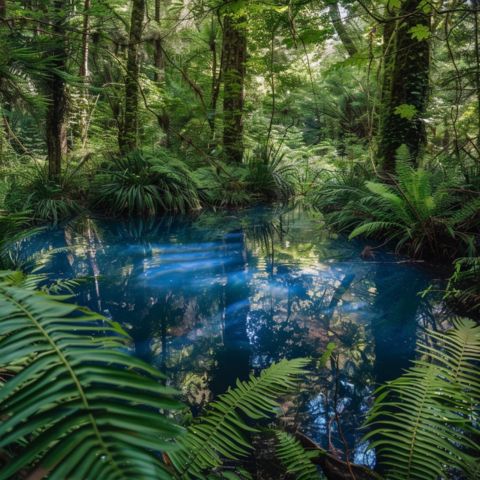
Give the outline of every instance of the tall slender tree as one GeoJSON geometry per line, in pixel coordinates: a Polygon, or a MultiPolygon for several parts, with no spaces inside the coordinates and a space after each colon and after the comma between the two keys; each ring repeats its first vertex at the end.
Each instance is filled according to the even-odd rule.
{"type": "Polygon", "coordinates": [[[243,122],[244,96],[246,69],[247,41],[245,24],[246,20],[244,16],[235,15],[228,13],[224,16],[223,29],[223,68],[224,96],[223,103],[224,119],[223,142],[225,155],[230,162],[239,163],[243,160],[244,149],[243,136],[243,122]]]}
{"type": "Polygon", "coordinates": [[[48,166],[49,178],[53,180],[58,179],[61,173],[62,163],[62,159],[67,151],[67,145],[66,124],[65,119],[67,107],[67,98],[64,74],[66,73],[67,55],[66,34],[67,4],[67,0],[54,0],[50,12],[52,29],[51,36],[52,47],[50,52],[52,65],[48,75],[47,88],[48,105],[46,123],[46,140],[48,159],[48,166]]]}
{"type": "Polygon", "coordinates": [[[412,158],[416,161],[419,157],[426,140],[426,132],[424,119],[427,103],[429,88],[430,60],[430,16],[422,10],[422,0],[404,0],[397,15],[398,19],[392,34],[386,25],[387,41],[391,42],[390,35],[394,35],[394,51],[392,59],[393,64],[384,69],[384,91],[388,92],[384,96],[378,155],[384,173],[393,173],[395,169],[395,159],[398,148],[404,143],[408,146],[412,158]]]}
{"type": "Polygon", "coordinates": [[[161,0],[155,0],[155,20],[158,31],[155,37],[154,42],[154,63],[155,67],[154,78],[156,82],[162,82],[164,78],[165,74],[165,61],[162,42],[162,37],[160,29],[161,25],[162,9],[162,4],[161,0]]]}
{"type": "MultiPolygon", "coordinates": [[[[162,15],[167,5],[166,0],[155,0],[155,10],[154,15],[157,31],[153,39],[154,65],[154,81],[158,83],[161,88],[165,90],[165,82],[166,56],[164,50],[162,35],[162,15]]],[[[171,142],[170,135],[170,116],[167,109],[164,105],[157,116],[158,124],[165,134],[165,145],[169,146],[171,142]]]]}
{"type": "Polygon", "coordinates": [[[91,0],[84,0],[83,15],[82,40],[81,49],[81,59],[79,71],[79,75],[81,80],[81,101],[80,124],[80,136],[83,148],[87,142],[88,130],[88,107],[89,103],[88,86],[89,78],[90,74],[89,69],[89,58],[90,36],[90,16],[91,0]]]}
{"type": "Polygon", "coordinates": [[[347,29],[343,23],[338,2],[329,3],[328,8],[330,20],[332,21],[333,26],[343,45],[347,51],[350,56],[352,56],[356,54],[358,50],[351,36],[347,29]]]}
{"type": "Polygon", "coordinates": [[[140,64],[139,55],[142,42],[143,21],[145,13],[146,0],[132,0],[132,7],[130,28],[128,49],[127,68],[125,80],[125,102],[123,120],[119,137],[119,145],[122,152],[126,153],[137,147],[138,133],[139,97],[140,92],[139,81],[140,64]]]}

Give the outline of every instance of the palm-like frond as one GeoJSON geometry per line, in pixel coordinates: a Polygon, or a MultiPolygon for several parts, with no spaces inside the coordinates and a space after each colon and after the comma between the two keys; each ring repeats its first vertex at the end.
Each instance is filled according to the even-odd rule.
{"type": "Polygon", "coordinates": [[[171,389],[162,386],[163,377],[154,369],[124,352],[128,338],[119,326],[98,315],[64,302],[67,298],[40,293],[16,280],[11,273],[1,273],[0,278],[0,368],[5,369],[15,368],[15,375],[0,388],[0,448],[15,450],[15,456],[0,470],[0,479],[7,479],[15,476],[21,469],[32,468],[51,479],[77,478],[120,479],[134,478],[145,479],[172,478],[159,460],[156,452],[171,450],[172,440],[181,430],[161,413],[178,406],[171,389]]]}
{"type": "Polygon", "coordinates": [[[135,151],[125,157],[115,158],[110,162],[105,170],[97,176],[96,181],[95,202],[115,214],[121,214],[154,215],[162,212],[169,211],[184,213],[189,210],[198,208],[199,202],[197,188],[191,173],[185,165],[176,159],[159,154],[149,154],[139,151],[135,151]]]}
{"type": "Polygon", "coordinates": [[[236,388],[231,389],[210,405],[206,413],[197,420],[189,429],[187,434],[178,441],[180,449],[171,454],[172,461],[182,478],[203,478],[204,472],[219,467],[222,463],[223,458],[234,460],[247,456],[251,448],[250,443],[243,435],[258,431],[247,423],[246,418],[257,421],[270,418],[278,411],[277,398],[293,391],[298,384],[297,378],[304,373],[304,368],[310,361],[303,359],[282,360],[264,371],[257,377],[253,376],[247,381],[237,381],[236,388]]]}
{"type": "Polygon", "coordinates": [[[350,234],[349,238],[352,239],[362,235],[367,236],[372,236],[383,233],[388,232],[395,231],[400,226],[398,223],[385,221],[372,221],[359,226],[350,234]]]}
{"type": "Polygon", "coordinates": [[[453,214],[450,221],[453,226],[460,225],[466,222],[470,222],[474,219],[480,218],[480,197],[469,202],[453,214]]]}
{"type": "Polygon", "coordinates": [[[463,470],[480,453],[480,449],[471,436],[475,430],[479,418],[478,405],[480,399],[479,374],[477,364],[480,359],[480,327],[470,320],[457,320],[453,329],[445,333],[429,332],[430,342],[435,346],[421,345],[418,353],[423,354],[423,359],[419,360],[402,376],[378,390],[376,400],[366,424],[373,430],[365,437],[373,440],[371,446],[377,449],[377,453],[388,470],[387,478],[402,480],[414,479],[425,480],[439,478],[445,471],[446,466],[463,470]]]}
{"type": "Polygon", "coordinates": [[[277,441],[276,450],[276,456],[277,456],[288,473],[293,474],[295,479],[300,480],[318,480],[322,478],[317,468],[312,462],[311,460],[319,455],[319,452],[313,451],[307,452],[302,446],[299,441],[287,433],[282,431],[275,432],[277,441]]]}

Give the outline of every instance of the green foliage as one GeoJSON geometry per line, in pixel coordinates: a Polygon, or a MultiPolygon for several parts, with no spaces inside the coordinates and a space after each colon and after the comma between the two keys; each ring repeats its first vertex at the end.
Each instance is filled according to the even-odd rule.
{"type": "Polygon", "coordinates": [[[404,119],[411,120],[415,117],[417,113],[417,109],[414,105],[408,104],[404,104],[397,106],[395,109],[395,114],[399,115],[400,117],[404,119]]]}
{"type": "Polygon", "coordinates": [[[0,211],[0,269],[17,267],[17,260],[12,249],[12,245],[38,233],[40,229],[32,227],[32,220],[30,212],[11,213],[7,214],[0,211]]]}
{"type": "Polygon", "coordinates": [[[286,432],[278,431],[276,433],[277,444],[276,449],[276,454],[282,464],[286,469],[287,473],[294,475],[294,478],[298,480],[317,480],[321,478],[316,466],[312,463],[312,459],[318,456],[320,453],[315,451],[311,452],[305,451],[299,442],[286,432]]]}
{"type": "Polygon", "coordinates": [[[49,474],[49,478],[90,478],[107,479],[139,478],[146,479],[170,478],[169,474],[158,458],[157,452],[171,450],[171,441],[181,430],[160,413],[180,406],[172,398],[173,391],[161,384],[163,377],[154,369],[122,351],[128,343],[128,338],[118,325],[98,315],[64,302],[68,297],[56,297],[33,290],[36,284],[18,274],[3,272],[0,276],[0,368],[16,373],[6,381],[0,390],[0,409],[3,421],[0,427],[0,445],[11,457],[0,473],[1,480],[15,477],[23,468],[33,468],[49,474]]]}
{"type": "Polygon", "coordinates": [[[427,25],[417,24],[409,29],[409,33],[410,33],[412,38],[417,40],[419,41],[423,41],[429,39],[431,36],[431,32],[427,25]]]}
{"type": "Polygon", "coordinates": [[[211,404],[205,413],[190,426],[186,435],[178,440],[179,450],[173,452],[170,456],[174,465],[180,474],[181,478],[201,478],[204,473],[220,466],[224,458],[231,460],[237,460],[248,455],[252,447],[245,436],[259,431],[250,425],[249,418],[258,424],[262,420],[271,419],[278,411],[277,399],[281,396],[294,391],[298,384],[298,377],[305,373],[304,369],[310,361],[303,359],[289,360],[283,360],[273,365],[264,371],[257,377],[253,376],[247,381],[237,381],[236,388],[231,389],[211,404]]]}
{"type": "Polygon", "coordinates": [[[373,174],[361,164],[355,162],[354,164],[339,171],[328,172],[323,176],[319,186],[311,192],[307,200],[315,208],[325,214],[325,218],[332,227],[341,231],[346,230],[352,230],[357,224],[359,216],[355,215],[354,210],[365,195],[367,191],[365,184],[366,180],[371,178],[373,174]]]}
{"type": "Polygon", "coordinates": [[[471,314],[480,313],[480,257],[463,258],[457,259],[455,263],[455,270],[448,283],[446,294],[446,298],[454,301],[460,305],[462,309],[471,314]]]}
{"type": "Polygon", "coordinates": [[[255,150],[250,158],[247,159],[248,174],[247,178],[251,191],[260,199],[268,201],[280,201],[286,203],[295,195],[295,168],[285,162],[285,153],[280,152],[280,148],[276,149],[272,146],[263,146],[255,150]]]}
{"type": "MultiPolygon", "coordinates": [[[[458,253],[472,248],[472,237],[468,231],[459,227],[464,222],[471,218],[471,212],[466,210],[461,214],[457,211],[459,200],[451,191],[454,185],[451,180],[446,180],[441,176],[420,168],[415,169],[411,166],[408,151],[404,148],[399,148],[397,155],[396,176],[391,178],[389,183],[381,183],[377,181],[366,181],[363,187],[358,186],[359,179],[351,178],[351,184],[334,188],[335,197],[330,196],[330,201],[338,201],[342,208],[326,219],[336,227],[345,230],[352,230],[350,238],[361,236],[372,237],[388,242],[394,242],[398,251],[406,251],[414,257],[433,255],[444,257],[451,257],[458,253]]],[[[328,207],[328,200],[318,203],[328,207]]]]}
{"type": "Polygon", "coordinates": [[[223,163],[217,162],[216,166],[211,166],[199,168],[194,173],[194,177],[197,184],[200,198],[202,203],[211,207],[242,207],[253,203],[254,199],[249,189],[248,172],[244,166],[227,165],[223,163]]]}
{"type": "Polygon", "coordinates": [[[480,356],[480,327],[470,320],[456,320],[453,328],[445,333],[428,331],[428,342],[418,345],[420,358],[404,375],[382,387],[376,393],[376,401],[369,414],[367,425],[371,430],[364,438],[372,440],[371,448],[375,448],[383,466],[387,468],[387,478],[402,480],[416,479],[423,480],[443,478],[448,469],[463,470],[470,467],[480,452],[479,446],[474,437],[480,433],[478,429],[480,392],[480,378],[478,367],[480,356]]]}
{"type": "Polygon", "coordinates": [[[110,161],[102,172],[97,175],[93,192],[95,207],[101,207],[114,214],[145,215],[153,215],[168,211],[183,213],[199,207],[199,201],[196,186],[189,169],[179,160],[161,151],[149,153],[139,151],[135,151],[124,157],[116,157],[110,161]]]}
{"type": "Polygon", "coordinates": [[[80,204],[82,176],[78,175],[73,177],[66,173],[57,181],[50,180],[46,168],[36,166],[32,168],[27,168],[13,180],[6,198],[6,206],[11,210],[16,212],[29,211],[33,221],[42,222],[47,222],[55,224],[80,212],[81,208],[80,204]]]}

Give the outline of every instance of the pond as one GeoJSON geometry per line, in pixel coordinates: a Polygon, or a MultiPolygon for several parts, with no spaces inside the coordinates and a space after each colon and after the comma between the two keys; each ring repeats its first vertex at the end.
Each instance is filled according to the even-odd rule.
{"type": "Polygon", "coordinates": [[[208,212],[198,215],[129,220],[105,220],[82,218],[37,235],[22,247],[22,254],[35,255],[52,278],[88,277],[76,290],[76,301],[121,323],[133,338],[132,353],[163,370],[196,413],[214,396],[223,392],[239,378],[243,379],[282,358],[308,357],[319,358],[330,343],[336,344],[335,353],[326,366],[313,373],[297,404],[285,404],[285,421],[297,422],[303,431],[323,446],[349,452],[351,462],[373,465],[374,456],[361,441],[362,434],[359,430],[376,386],[400,375],[415,355],[415,345],[425,328],[440,328],[449,321],[436,295],[419,296],[435,279],[433,273],[420,265],[406,262],[387,252],[376,251],[374,260],[364,261],[359,255],[365,244],[330,234],[319,219],[299,210],[257,209],[238,212],[208,212]]]}

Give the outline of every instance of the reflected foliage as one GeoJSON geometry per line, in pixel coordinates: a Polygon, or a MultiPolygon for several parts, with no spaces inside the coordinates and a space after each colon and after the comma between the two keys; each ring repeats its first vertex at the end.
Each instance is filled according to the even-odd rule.
{"type": "Polygon", "coordinates": [[[364,261],[359,257],[364,245],[329,235],[320,221],[295,209],[261,209],[241,212],[206,213],[195,216],[153,218],[119,221],[85,218],[39,236],[27,246],[30,252],[62,248],[44,268],[54,276],[91,277],[90,282],[78,286],[77,301],[119,322],[132,335],[135,354],[160,368],[180,390],[195,414],[235,382],[236,378],[246,379],[252,371],[259,371],[283,358],[318,357],[332,341],[338,346],[324,369],[316,371],[297,401],[284,404],[287,423],[301,428],[324,447],[334,451],[349,451],[351,462],[373,464],[375,457],[360,440],[358,428],[363,421],[376,385],[395,376],[415,355],[415,343],[421,332],[420,326],[432,325],[432,309],[442,323],[442,306],[433,293],[422,298],[415,293],[425,289],[431,279],[429,272],[400,261],[390,254],[379,252],[374,261],[364,261]],[[403,302],[398,294],[406,284],[411,289],[403,302]],[[399,337],[400,325],[409,327],[399,337]]]}

